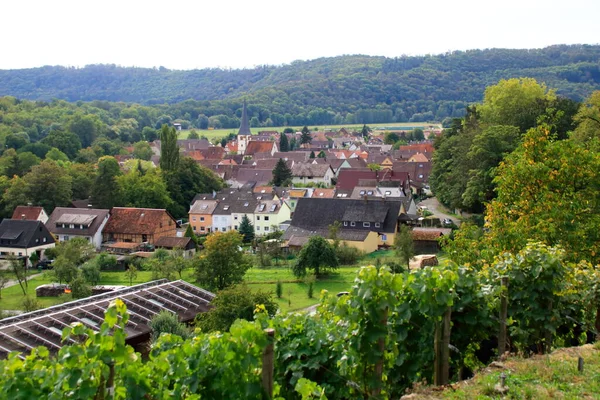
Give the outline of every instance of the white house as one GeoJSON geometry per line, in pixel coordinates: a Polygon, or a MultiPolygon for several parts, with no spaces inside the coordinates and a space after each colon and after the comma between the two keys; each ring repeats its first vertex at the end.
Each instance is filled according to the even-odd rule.
{"type": "Polygon", "coordinates": [[[70,240],[77,237],[84,238],[95,246],[99,250],[102,244],[102,236],[104,228],[109,218],[109,210],[105,209],[79,208],[74,208],[56,207],[45,224],[48,230],[61,242],[70,240]]]}

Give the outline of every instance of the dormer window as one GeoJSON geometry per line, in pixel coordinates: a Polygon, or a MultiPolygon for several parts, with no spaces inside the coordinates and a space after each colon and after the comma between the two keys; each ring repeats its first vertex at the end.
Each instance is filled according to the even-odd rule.
{"type": "Polygon", "coordinates": [[[370,227],[370,222],[363,222],[363,227],[370,227]]]}
{"type": "Polygon", "coordinates": [[[350,221],[350,226],[354,227],[356,224],[353,220],[351,223],[350,221]]]}
{"type": "Polygon", "coordinates": [[[380,227],[380,223],[375,223],[375,227],[378,228],[380,227]]]}
{"type": "Polygon", "coordinates": [[[344,226],[348,226],[348,222],[346,221],[344,221],[343,224],[344,226]]]}

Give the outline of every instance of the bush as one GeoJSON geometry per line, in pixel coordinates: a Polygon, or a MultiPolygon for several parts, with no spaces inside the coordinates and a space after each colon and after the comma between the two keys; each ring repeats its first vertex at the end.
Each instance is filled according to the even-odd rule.
{"type": "Polygon", "coordinates": [[[341,265],[352,265],[357,263],[359,259],[363,256],[363,252],[358,249],[354,247],[349,246],[344,242],[337,248],[336,253],[338,260],[341,265]]]}
{"type": "Polygon", "coordinates": [[[29,312],[37,310],[41,308],[42,308],[41,305],[37,299],[28,296],[26,297],[25,297],[22,303],[23,307],[24,312],[29,312]]]}
{"type": "Polygon", "coordinates": [[[177,315],[163,309],[160,313],[153,317],[150,323],[150,327],[152,331],[152,340],[155,341],[164,333],[174,334],[184,339],[190,338],[190,331],[186,325],[180,322],[177,315]]]}
{"type": "Polygon", "coordinates": [[[282,297],[283,292],[282,283],[281,281],[277,281],[276,286],[276,294],[277,298],[281,299],[282,297]]]}

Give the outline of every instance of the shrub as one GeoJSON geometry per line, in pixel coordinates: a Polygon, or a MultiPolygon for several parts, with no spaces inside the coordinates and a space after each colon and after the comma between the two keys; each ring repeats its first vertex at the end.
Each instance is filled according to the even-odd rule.
{"type": "Polygon", "coordinates": [[[363,256],[363,252],[358,249],[354,247],[348,246],[344,241],[336,250],[336,254],[340,264],[343,265],[352,265],[357,263],[359,259],[363,256]]]}
{"type": "Polygon", "coordinates": [[[190,337],[190,331],[187,326],[179,321],[178,316],[168,311],[163,310],[160,313],[153,317],[150,323],[150,327],[152,331],[152,340],[155,341],[164,333],[174,334],[183,338],[184,339],[190,337]]]}

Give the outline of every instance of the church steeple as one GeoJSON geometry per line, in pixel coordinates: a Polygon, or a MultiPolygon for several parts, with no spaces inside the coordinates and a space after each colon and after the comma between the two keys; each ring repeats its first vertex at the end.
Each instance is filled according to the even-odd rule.
{"type": "Polygon", "coordinates": [[[246,101],[244,100],[242,112],[240,128],[239,127],[238,135],[251,135],[250,125],[249,123],[246,105],[246,101]]]}

